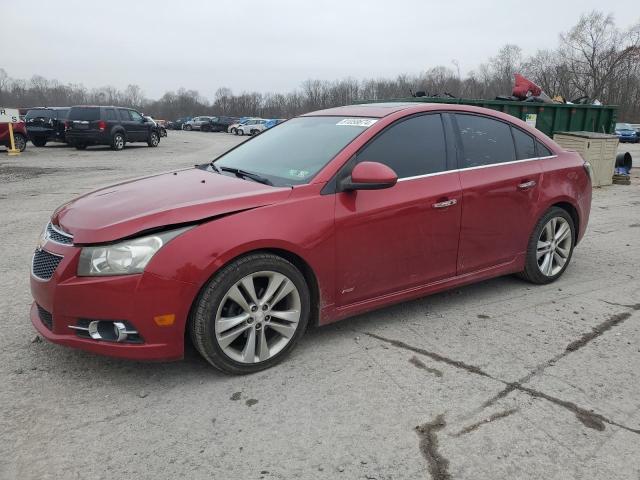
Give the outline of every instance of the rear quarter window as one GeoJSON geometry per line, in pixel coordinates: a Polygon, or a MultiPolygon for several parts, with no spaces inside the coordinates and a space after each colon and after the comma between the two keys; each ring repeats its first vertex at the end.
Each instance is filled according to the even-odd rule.
{"type": "Polygon", "coordinates": [[[91,121],[98,120],[100,115],[100,111],[99,107],[75,107],[70,109],[69,114],[69,120],[87,121],[91,121]]]}
{"type": "Polygon", "coordinates": [[[512,131],[516,149],[516,155],[518,160],[526,159],[535,158],[537,157],[534,139],[528,134],[518,129],[519,128],[512,127],[512,131]]]}
{"type": "Polygon", "coordinates": [[[540,157],[544,157],[553,156],[554,154],[545,146],[539,141],[536,140],[537,156],[540,157]]]}

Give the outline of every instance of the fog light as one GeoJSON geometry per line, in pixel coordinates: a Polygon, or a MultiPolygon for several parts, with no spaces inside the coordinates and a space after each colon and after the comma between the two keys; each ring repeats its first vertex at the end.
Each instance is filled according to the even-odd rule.
{"type": "Polygon", "coordinates": [[[85,320],[76,325],[69,325],[68,327],[78,332],[80,336],[88,335],[91,339],[101,341],[119,342],[132,341],[137,343],[141,341],[138,332],[127,326],[125,322],[117,321],[91,320],[85,320]]]}

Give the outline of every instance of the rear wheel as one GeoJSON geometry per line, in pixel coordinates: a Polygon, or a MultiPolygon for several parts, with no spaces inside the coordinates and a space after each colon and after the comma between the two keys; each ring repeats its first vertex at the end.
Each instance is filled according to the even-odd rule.
{"type": "Polygon", "coordinates": [[[14,143],[15,147],[18,151],[22,152],[26,149],[27,141],[26,137],[20,133],[16,133],[15,135],[14,133],[14,143]]]}
{"type": "Polygon", "coordinates": [[[250,131],[250,133],[252,136],[258,134],[259,132],[258,130],[254,129],[250,131]]]}
{"type": "Polygon", "coordinates": [[[228,373],[240,374],[251,373],[271,367],[283,359],[293,348],[305,331],[310,311],[310,299],[309,290],[302,274],[293,264],[278,256],[266,253],[257,253],[235,260],[216,274],[202,292],[196,303],[190,324],[190,332],[194,345],[204,358],[217,368],[228,373]]]}
{"type": "Polygon", "coordinates": [[[237,129],[236,131],[236,135],[242,136],[244,135],[244,131],[241,129],[237,129]]]}
{"type": "Polygon", "coordinates": [[[87,145],[82,143],[79,143],[74,145],[77,150],[85,150],[87,147],[87,145]]]}
{"type": "Polygon", "coordinates": [[[159,136],[157,132],[152,132],[147,142],[149,147],[157,147],[160,141],[160,140],[159,136]]]}
{"type": "Polygon", "coordinates": [[[47,142],[46,138],[42,137],[35,137],[31,139],[32,143],[37,147],[43,147],[45,146],[47,142]]]}
{"type": "Polygon", "coordinates": [[[111,144],[111,148],[116,151],[118,151],[123,150],[123,149],[125,145],[125,138],[123,133],[119,132],[118,132],[113,135],[111,144]]]}
{"type": "Polygon", "coordinates": [[[544,284],[553,282],[560,277],[568,266],[572,255],[576,236],[574,223],[572,218],[567,211],[558,207],[552,207],[538,222],[530,238],[527,250],[525,270],[520,273],[521,278],[536,284],[544,284]]]}
{"type": "Polygon", "coordinates": [[[184,128],[184,130],[190,131],[192,130],[192,126],[190,125],[185,125],[184,128]]]}
{"type": "Polygon", "coordinates": [[[237,134],[237,129],[235,128],[231,128],[229,132],[229,133],[233,134],[237,134]]]}

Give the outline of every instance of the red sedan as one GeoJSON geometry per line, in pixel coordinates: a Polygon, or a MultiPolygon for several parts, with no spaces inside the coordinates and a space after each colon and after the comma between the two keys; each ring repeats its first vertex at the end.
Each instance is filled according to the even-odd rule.
{"type": "Polygon", "coordinates": [[[295,346],[309,324],[325,324],[390,304],[513,272],[536,284],[550,283],[562,275],[587,227],[591,201],[591,168],[577,153],[565,151],[546,136],[509,115],[470,106],[390,103],[335,108],[299,116],[267,131],[225,153],[211,163],[115,185],[84,195],[56,209],[33,256],[31,288],[34,299],[30,317],[37,330],[50,341],[107,355],[134,359],[175,360],[183,356],[185,334],[189,334],[198,351],[214,366],[231,373],[249,373],[275,365],[295,346]]]}

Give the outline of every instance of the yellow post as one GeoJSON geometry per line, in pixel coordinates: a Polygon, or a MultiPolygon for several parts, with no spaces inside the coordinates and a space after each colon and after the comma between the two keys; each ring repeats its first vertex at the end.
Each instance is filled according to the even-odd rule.
{"type": "Polygon", "coordinates": [[[15,145],[12,122],[8,124],[8,125],[10,140],[10,147],[11,147],[8,151],[8,155],[11,156],[19,155],[21,153],[20,151],[16,149],[15,145]]]}

